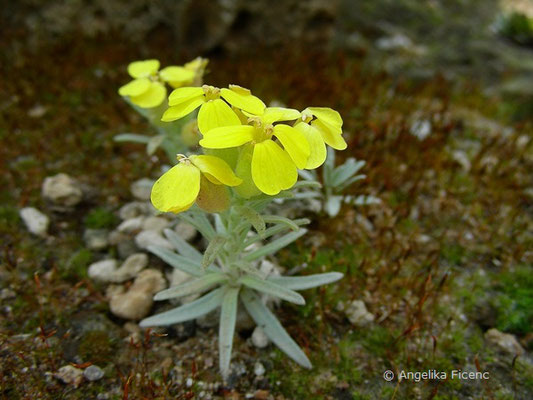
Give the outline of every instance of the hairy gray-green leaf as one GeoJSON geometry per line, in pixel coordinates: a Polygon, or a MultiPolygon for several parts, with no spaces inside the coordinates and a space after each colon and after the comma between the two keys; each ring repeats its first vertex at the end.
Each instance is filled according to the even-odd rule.
{"type": "Polygon", "coordinates": [[[235,328],[238,304],[239,287],[229,287],[226,291],[222,300],[219,329],[219,362],[221,373],[224,379],[228,377],[231,358],[233,340],[235,328]]]}
{"type": "Polygon", "coordinates": [[[292,230],[296,232],[299,228],[299,226],[290,219],[288,218],[275,215],[267,215],[262,217],[266,223],[284,224],[292,230]]]}
{"type": "Polygon", "coordinates": [[[298,293],[292,290],[288,289],[273,282],[268,280],[264,280],[248,275],[239,278],[238,282],[252,289],[254,289],[269,295],[277,297],[299,305],[304,305],[305,301],[303,297],[298,293]]]}
{"type": "Polygon", "coordinates": [[[165,229],[164,232],[165,235],[170,242],[178,251],[182,255],[188,258],[195,260],[201,261],[203,257],[201,253],[195,248],[186,241],[174,231],[170,229],[165,229]]]}
{"type": "Polygon", "coordinates": [[[202,267],[207,268],[216,258],[218,254],[224,245],[227,241],[226,237],[220,236],[215,236],[209,243],[205,251],[202,261],[202,267]]]}
{"type": "Polygon", "coordinates": [[[305,234],[308,231],[305,229],[300,229],[297,231],[291,232],[275,240],[260,248],[245,255],[243,259],[247,261],[253,261],[265,256],[272,254],[296,240],[305,234]]]}
{"type": "Polygon", "coordinates": [[[365,165],[365,161],[357,161],[353,158],[350,158],[343,164],[338,167],[332,172],[331,177],[331,186],[338,186],[354,175],[356,173],[365,165]]]}
{"type": "Polygon", "coordinates": [[[190,211],[185,213],[181,213],[179,216],[180,218],[194,226],[206,239],[211,240],[216,234],[215,230],[203,212],[194,212],[190,211]]]}
{"type": "Polygon", "coordinates": [[[256,323],[275,344],[293,360],[305,368],[312,368],[310,361],[302,350],[284,329],[281,324],[268,308],[264,305],[256,294],[252,290],[243,289],[241,296],[244,305],[248,313],[256,323]]]}
{"type": "Polygon", "coordinates": [[[252,208],[247,206],[243,206],[238,208],[237,212],[243,216],[249,223],[251,223],[254,228],[259,234],[259,235],[263,235],[266,229],[265,222],[260,214],[252,208]]]}
{"type": "Polygon", "coordinates": [[[199,277],[204,275],[205,273],[202,267],[201,262],[177,254],[167,249],[161,247],[155,246],[148,246],[148,250],[159,257],[173,267],[177,268],[193,276],[199,277]]]}
{"type": "Polygon", "coordinates": [[[182,284],[166,289],[157,293],[154,297],[156,301],[185,296],[195,293],[204,291],[217,284],[223,283],[227,281],[227,275],[220,273],[209,273],[199,278],[185,282],[182,284]]]}
{"type": "Polygon", "coordinates": [[[197,318],[208,313],[221,305],[222,300],[224,296],[225,290],[224,288],[219,288],[196,300],[173,309],[142,320],[138,325],[142,327],[159,326],[168,325],[178,323],[197,318]]]}
{"type": "Polygon", "coordinates": [[[332,217],[336,216],[339,212],[341,207],[343,197],[339,195],[333,195],[328,197],[324,205],[324,208],[327,214],[332,217]]]}
{"type": "Polygon", "coordinates": [[[317,274],[305,276],[291,277],[282,276],[272,277],[268,278],[268,282],[269,281],[285,288],[293,290],[303,290],[316,287],[334,282],[340,280],[343,276],[343,274],[339,272],[328,272],[330,273],[317,274]]]}
{"type": "Polygon", "coordinates": [[[151,137],[147,145],[146,150],[148,156],[152,155],[163,142],[165,139],[166,135],[157,135],[152,137],[151,137]]]}
{"type": "Polygon", "coordinates": [[[122,133],[124,134],[119,134],[115,136],[114,136],[113,140],[116,142],[129,142],[146,144],[150,141],[151,137],[152,136],[140,135],[142,134],[126,133],[122,133]]]}
{"type": "MultiPolygon", "coordinates": [[[[288,228],[282,225],[278,225],[271,227],[267,228],[262,238],[258,235],[254,235],[246,240],[244,243],[243,248],[245,248],[254,243],[261,240],[272,236],[282,232],[288,228]]],[[[310,220],[306,218],[301,218],[303,219],[292,220],[292,224],[293,223],[298,226],[309,224],[310,220]]]]}

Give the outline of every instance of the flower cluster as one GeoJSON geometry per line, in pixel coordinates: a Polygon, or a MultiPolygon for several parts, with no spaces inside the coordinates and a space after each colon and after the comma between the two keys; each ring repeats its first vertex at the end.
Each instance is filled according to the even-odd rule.
{"type": "Polygon", "coordinates": [[[173,121],[184,117],[199,108],[197,122],[202,138],[199,143],[207,155],[186,157],[179,154],[178,164],[163,175],[153,186],[151,198],[155,207],[162,212],[179,212],[187,210],[195,203],[208,211],[221,210],[223,206],[204,207],[206,198],[216,198],[224,204],[228,203],[227,186],[233,187],[238,196],[249,198],[262,193],[273,196],[294,186],[298,177],[298,169],[315,169],[324,163],[327,154],[326,145],[338,150],[348,147],[342,135],[342,120],[339,113],[329,108],[309,107],[301,112],[292,108],[267,107],[262,100],[252,94],[248,89],[235,85],[220,89],[212,86],[204,85],[200,87],[179,87],[171,93],[168,100],[169,107],[163,115],[162,121],[173,121]]]}
{"type": "Polygon", "coordinates": [[[169,84],[172,88],[176,88],[188,85],[200,84],[208,61],[199,57],[181,66],[169,66],[160,70],[160,61],[153,59],[131,62],[128,67],[128,73],[134,79],[118,89],[121,96],[128,97],[132,103],[142,108],[152,108],[161,105],[166,98],[167,94],[167,89],[165,84],[169,84]]]}

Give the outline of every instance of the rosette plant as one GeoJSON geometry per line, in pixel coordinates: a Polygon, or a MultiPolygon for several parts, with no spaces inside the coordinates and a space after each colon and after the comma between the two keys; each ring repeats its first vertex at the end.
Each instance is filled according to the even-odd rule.
{"type": "Polygon", "coordinates": [[[307,232],[302,226],[310,222],[306,219],[289,219],[268,211],[276,207],[268,207],[275,199],[291,199],[293,189],[320,186],[316,181],[298,181],[298,171],[315,169],[324,163],[327,157],[326,145],[341,150],[347,148],[342,133],[342,119],[338,112],[325,107],[310,107],[301,112],[290,108],[268,107],[247,89],[233,84],[225,89],[204,85],[178,87],[170,94],[167,108],[162,115],[162,121],[171,123],[188,117],[198,109],[197,126],[201,136],[198,154],[176,154],[177,163],[161,176],[152,187],[151,200],[155,208],[162,212],[178,213],[180,217],[197,228],[209,244],[203,253],[185,241],[172,230],[166,230],[165,234],[176,250],[153,246],[148,249],[170,265],[192,276],[191,280],[158,293],[154,300],[189,297],[194,294],[200,296],[171,310],[143,319],[139,325],[146,327],[169,325],[195,319],[220,307],[219,342],[220,370],[223,377],[228,378],[238,308],[240,304],[273,343],[304,368],[312,368],[308,357],[290,336],[266,304],[269,296],[301,305],[306,301],[297,291],[307,289],[334,282],[342,278],[342,273],[334,272],[295,277],[268,274],[257,267],[262,260],[289,245],[307,232]]]}

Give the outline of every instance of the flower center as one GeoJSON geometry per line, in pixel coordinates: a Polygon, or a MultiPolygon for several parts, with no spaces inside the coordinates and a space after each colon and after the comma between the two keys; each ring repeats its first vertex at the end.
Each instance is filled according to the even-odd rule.
{"type": "Polygon", "coordinates": [[[255,128],[253,135],[255,143],[259,143],[271,139],[274,129],[273,125],[271,124],[264,125],[260,117],[254,117],[249,117],[247,122],[255,128]]]}
{"type": "Polygon", "coordinates": [[[209,85],[203,85],[202,88],[207,101],[218,99],[220,96],[220,89],[209,85]]]}

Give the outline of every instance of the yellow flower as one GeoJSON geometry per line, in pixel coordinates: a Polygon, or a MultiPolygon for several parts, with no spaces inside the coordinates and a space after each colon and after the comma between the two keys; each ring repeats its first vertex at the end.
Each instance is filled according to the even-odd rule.
{"type": "Polygon", "coordinates": [[[347,145],[342,135],[342,126],[343,122],[339,113],[331,108],[315,107],[308,107],[301,113],[302,119],[294,125],[294,128],[302,132],[310,143],[311,152],[307,162],[306,169],[313,169],[318,167],[323,164],[327,155],[326,144],[337,150],[342,150],[346,149],[347,145]]]}
{"type": "Polygon", "coordinates": [[[237,115],[223,99],[233,106],[253,114],[261,114],[265,108],[265,104],[258,98],[252,95],[249,90],[236,85],[230,85],[228,90],[227,88],[220,89],[212,86],[204,85],[201,87],[184,87],[176,89],[169,95],[169,108],[163,115],[161,120],[166,122],[177,120],[187,115],[199,107],[198,120],[198,126],[201,133],[203,134],[214,128],[225,126],[240,125],[241,123],[237,115]]]}
{"type": "MultiPolygon", "coordinates": [[[[155,208],[163,212],[170,212],[177,213],[185,211],[191,207],[199,197],[201,190],[207,188],[212,184],[216,186],[223,185],[232,186],[236,186],[242,183],[242,180],[236,176],[228,165],[222,160],[217,157],[206,155],[193,155],[186,157],[182,155],[178,155],[178,159],[179,163],[166,172],[154,183],[151,193],[151,201],[155,208]]],[[[207,195],[203,197],[213,197],[207,195]]]]}
{"type": "Polygon", "coordinates": [[[252,180],[259,190],[268,195],[276,195],[282,190],[290,189],[297,181],[297,169],[305,168],[310,152],[310,146],[304,134],[300,131],[286,124],[280,124],[272,125],[276,122],[294,120],[299,118],[300,114],[297,110],[281,108],[267,108],[261,115],[249,117],[246,125],[219,127],[210,130],[204,134],[204,138],[199,142],[203,148],[218,149],[235,147],[250,143],[252,148],[251,171],[252,180]],[[281,145],[274,141],[274,137],[279,141],[281,145]]]}
{"type": "MultiPolygon", "coordinates": [[[[129,96],[132,103],[142,108],[151,108],[159,106],[165,100],[167,93],[165,82],[169,83],[173,87],[179,87],[188,84],[192,84],[201,66],[197,62],[193,64],[189,63],[184,67],[176,66],[169,66],[159,71],[160,66],[160,62],[155,59],[131,62],[128,66],[128,74],[135,79],[118,89],[121,96],[129,96]]],[[[200,72],[203,74],[203,67],[200,72]]]]}

